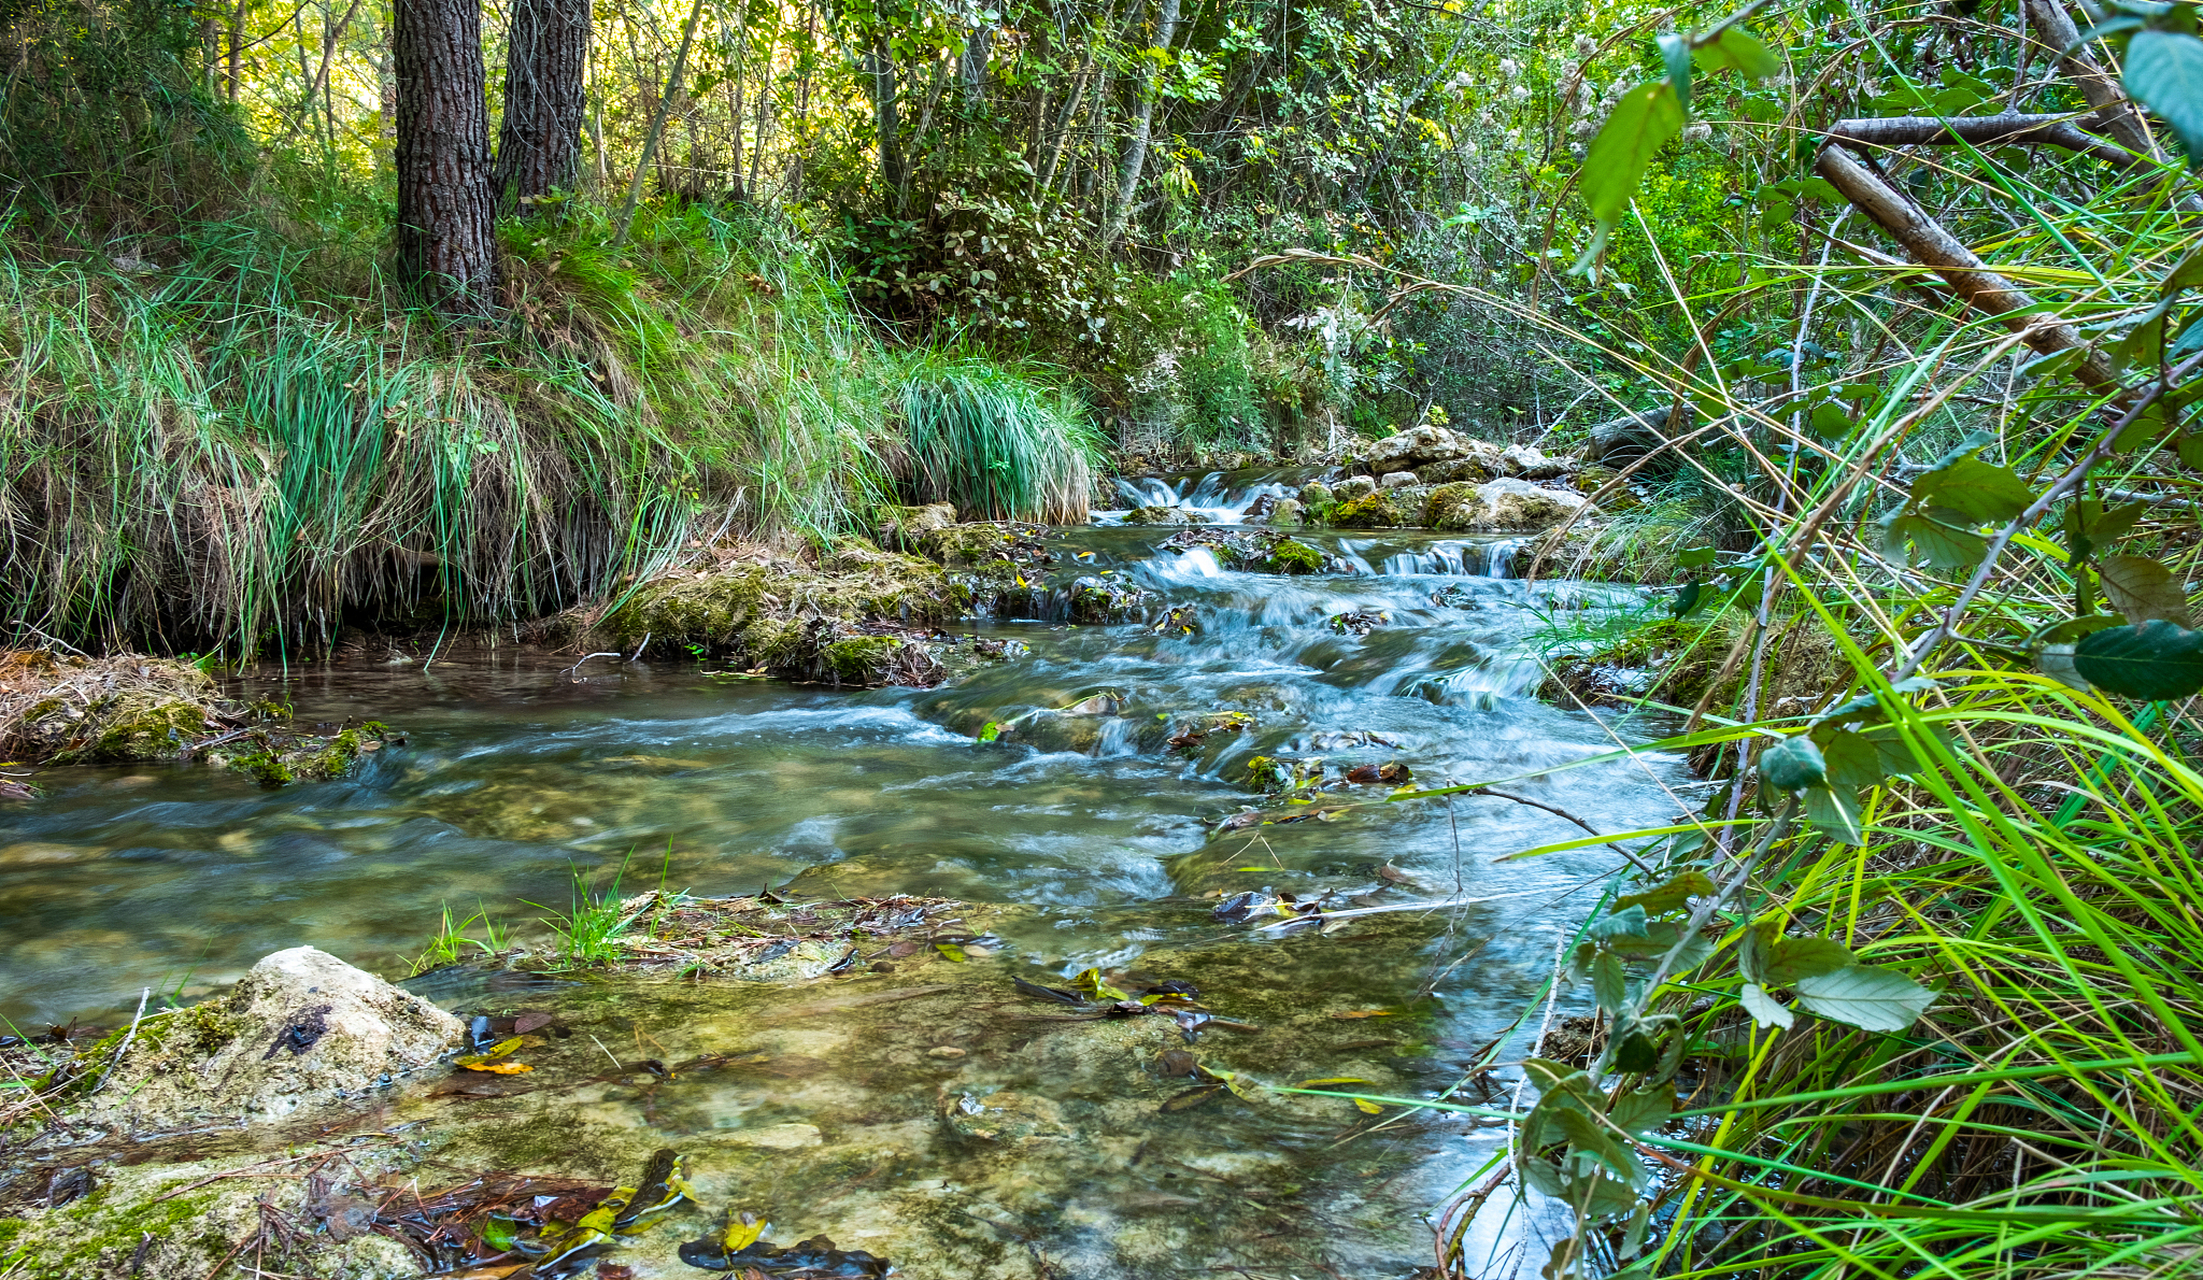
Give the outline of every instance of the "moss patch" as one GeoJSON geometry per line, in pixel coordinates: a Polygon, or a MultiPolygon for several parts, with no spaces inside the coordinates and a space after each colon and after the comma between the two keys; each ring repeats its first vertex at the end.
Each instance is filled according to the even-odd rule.
{"type": "Polygon", "coordinates": [[[1388,495],[1380,492],[1367,495],[1337,504],[1329,516],[1329,523],[1339,528],[1391,528],[1401,525],[1401,519],[1388,495]]]}
{"type": "Polygon", "coordinates": [[[606,647],[636,645],[646,633],[654,644],[674,644],[748,673],[845,685],[937,682],[939,666],[922,647],[923,636],[961,616],[969,607],[972,592],[935,563],[854,540],[810,563],[789,559],[734,560],[707,568],[675,570],[642,588],[596,628],[606,647]]]}
{"type": "Polygon", "coordinates": [[[1442,485],[1431,492],[1425,504],[1422,519],[1424,525],[1434,530],[1446,532],[1464,532],[1478,527],[1489,516],[1489,509],[1479,495],[1475,484],[1463,482],[1442,485]]]}

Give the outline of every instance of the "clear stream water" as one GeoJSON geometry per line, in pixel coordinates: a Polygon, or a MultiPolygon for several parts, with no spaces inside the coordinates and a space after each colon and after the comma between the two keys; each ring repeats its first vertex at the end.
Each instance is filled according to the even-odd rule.
{"type": "MultiPolygon", "coordinates": [[[[143,987],[197,994],[230,983],[264,953],[304,943],[397,977],[448,905],[536,932],[531,901],[565,906],[572,870],[716,896],[784,886],[795,896],[923,894],[1005,905],[992,958],[863,981],[938,984],[946,993],[837,1004],[835,978],[787,991],[746,984],[584,983],[557,1000],[602,1043],[563,1042],[588,1058],[657,1039],[665,1057],[752,1048],[783,1069],[701,1079],[679,1100],[583,1077],[606,1064],[540,1062],[531,1122],[579,1135],[547,1152],[514,1137],[514,1100],[437,1111],[482,1160],[608,1176],[661,1141],[704,1143],[705,1184],[773,1203],[783,1243],[815,1231],[904,1260],[910,1275],[1188,1275],[1278,1254],[1395,1275],[1431,1256],[1421,1213],[1491,1152],[1496,1133],[1426,1117],[1376,1128],[1332,1099],[1158,1114],[1154,1056],[1181,1042],[1166,1020],[1060,1025],[1009,991],[1011,974],[1047,981],[1090,965],[1197,981],[1213,1008],[1266,1030],[1204,1035],[1197,1053],[1267,1080],[1357,1074],[1405,1097],[1455,1086],[1463,1062],[1534,999],[1558,946],[1619,860],[1599,847],[1500,864],[1495,857],[1582,834],[1556,816],[1492,797],[1384,805],[1343,819],[1209,833],[1255,797],[1244,781],[1253,755],[1410,765],[1419,784],[1510,778],[1589,757],[1646,731],[1536,702],[1532,638],[1546,609],[1580,606],[1601,588],[1506,578],[1507,544],[1411,533],[1306,536],[1354,572],[1292,578],[1225,571],[1207,549],[1159,550],[1169,531],[1115,525],[1056,533],[1057,578],[1106,572],[1157,593],[1149,619],[1110,627],[990,618],[968,630],[1023,643],[1027,652],[940,690],[842,691],[704,678],[684,656],[566,670],[537,653],[349,663],[248,676],[245,692],[289,698],[303,722],[379,717],[410,735],[343,781],[273,791],[193,767],[49,770],[46,798],[0,811],[0,1010],[20,1027],[126,1018],[143,987]],[[1257,935],[1212,915],[1217,890],[1345,893],[1368,905],[1467,895],[1492,901],[1462,909],[1377,916],[1333,934],[1257,935]],[[1007,1089],[1051,1099],[1083,1155],[1070,1163],[1040,1139],[981,1156],[942,1133],[942,1098],[1007,1089]],[[1195,717],[1232,710],[1251,721],[1184,756],[1165,741],[1195,717]],[[986,722],[1014,726],[999,742],[974,739],[986,722]],[[924,1208],[961,1185],[955,1214],[924,1208]],[[1403,1009],[1391,1023],[1339,1015],[1403,1009]]],[[[1679,811],[1680,760],[1643,755],[1510,784],[1608,830],[1658,824],[1679,811]]],[[[1143,481],[1138,492],[1236,518],[1268,482],[1143,481]]],[[[431,989],[457,1008],[490,998],[465,982],[431,989]]],[[[698,1274],[643,1256],[637,1275],[698,1274]]]]}

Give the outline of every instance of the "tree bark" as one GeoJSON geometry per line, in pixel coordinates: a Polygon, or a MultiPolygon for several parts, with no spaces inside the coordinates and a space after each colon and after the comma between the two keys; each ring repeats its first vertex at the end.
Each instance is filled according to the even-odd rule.
{"type": "Polygon", "coordinates": [[[489,142],[478,0],[394,0],[393,48],[397,63],[398,275],[435,309],[456,316],[479,316],[490,311],[495,278],[489,142]]]}
{"type": "MultiPolygon", "coordinates": [[[[1935,272],[1959,297],[1980,312],[1999,319],[2037,352],[2046,355],[2086,346],[2075,326],[2035,312],[2035,302],[2027,293],[1991,269],[1962,242],[1838,142],[1820,151],[1815,170],[1902,246],[1915,261],[1935,272]]],[[[2088,350],[2074,371],[2076,378],[2101,393],[2116,390],[2119,383],[2100,352],[2088,350]]]]}
{"type": "Polygon", "coordinates": [[[2158,159],[2147,130],[2119,84],[2093,61],[2081,46],[2080,33],[2061,0],[2024,0],[2027,16],[2040,46],[2051,56],[2058,58],[2059,69],[2095,109],[2094,129],[2142,157],[2158,159]]]}
{"type": "MultiPolygon", "coordinates": [[[[1105,251],[1124,234],[1148,153],[1161,69],[1159,65],[1144,74],[1133,135],[1125,155],[1118,188],[1102,243],[1105,251]]],[[[1180,0],[1162,0],[1154,48],[1166,54],[1173,40],[1180,10],[1180,0]]]]}
{"type": "Polygon", "coordinates": [[[575,182],[586,104],[584,80],[592,23],[590,0],[513,0],[503,114],[492,181],[499,209],[533,213],[535,201],[559,189],[571,189],[575,182]]]}
{"type": "Polygon", "coordinates": [[[866,60],[867,77],[874,108],[882,180],[891,213],[899,217],[902,213],[906,173],[901,149],[897,73],[889,34],[884,29],[876,34],[866,60]]]}
{"type": "Polygon", "coordinates": [[[2066,115],[2005,115],[1951,119],[1928,117],[1893,117],[1840,120],[1824,135],[1830,141],[1877,147],[1940,145],[1963,142],[1979,146],[2048,145],[2099,159],[2123,169],[2147,162],[2147,158],[2078,129],[2066,115]]]}

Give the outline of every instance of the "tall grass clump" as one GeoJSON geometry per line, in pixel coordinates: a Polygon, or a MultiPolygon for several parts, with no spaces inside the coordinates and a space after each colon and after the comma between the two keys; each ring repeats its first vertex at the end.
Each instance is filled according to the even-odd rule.
{"type": "Polygon", "coordinates": [[[453,329],[390,298],[356,260],[295,241],[252,214],[187,227],[138,259],[56,250],[50,224],[0,226],[0,614],[78,644],[289,654],[325,650],[345,627],[450,627],[545,615],[651,575],[701,538],[830,536],[861,528],[895,486],[884,457],[911,459],[917,484],[990,514],[1083,518],[1089,439],[1063,398],[997,365],[890,353],[854,311],[834,276],[778,228],[696,207],[645,213],[626,252],[608,252],[602,214],[582,208],[557,225],[506,227],[503,320],[484,329],[453,329]]]}
{"type": "MultiPolygon", "coordinates": [[[[1835,126],[1822,96],[1784,99],[1757,165],[1948,194],[1899,218],[1869,194],[1837,212],[1852,224],[1801,261],[1756,256],[1712,290],[1685,289],[1650,216],[1608,227],[1666,275],[1665,297],[1637,299],[1639,331],[1698,334],[1682,351],[1613,339],[1471,286],[1412,278],[1367,258],[1296,254],[1416,293],[1464,297],[1543,327],[1589,385],[1636,385],[1691,411],[1650,459],[1701,486],[1702,498],[1635,516],[1634,536],[1676,536],[1659,608],[1628,634],[1591,637],[1611,653],[1691,633],[1721,649],[1699,705],[1648,726],[1661,740],[1599,757],[1685,752],[1707,782],[1662,826],[1516,852],[1526,858],[1618,840],[1634,854],[1573,938],[1509,1053],[1517,1079],[1472,1111],[1507,1122],[1509,1144],[1436,1215],[1443,1274],[1786,1280],[2192,1276],[2203,1258],[2203,1117],[2203,771],[2196,766],[2203,644],[2187,589],[2203,555],[2195,514],[2202,437],[2183,412],[2203,386],[2203,242],[2188,168],[2140,136],[2119,162],[2039,148],[2027,163],[1968,145],[1936,123],[1835,126]],[[1989,260],[1966,266],[1922,251],[1921,220],[1989,260]],[[1720,332],[1743,312],[1758,329],[1747,350],[1720,332]],[[1800,124],[1827,130],[1818,159],[1796,147],[1800,124]],[[1467,1242],[1495,1237],[1520,1254],[1498,1258],[1467,1242]]],[[[1814,94],[1853,71],[1907,85],[1906,44],[1881,27],[1855,68],[1821,68],[1814,94]]],[[[1749,87],[1778,62],[1735,23],[1707,27],[1749,87]]],[[[2070,85],[2009,86],[1982,109],[2064,110],[2070,85]]],[[[1592,200],[1627,206],[1608,174],[1585,173],[1592,200]]],[[[1984,13],[1972,36],[2025,63],[1984,13]]]]}
{"type": "Polygon", "coordinates": [[[902,436],[889,459],[909,498],[917,503],[952,502],[966,519],[1023,519],[1054,523],[1083,522],[1087,517],[1093,475],[1101,444],[1082,410],[1067,394],[1050,392],[989,358],[924,353],[910,360],[897,397],[902,436]]]}

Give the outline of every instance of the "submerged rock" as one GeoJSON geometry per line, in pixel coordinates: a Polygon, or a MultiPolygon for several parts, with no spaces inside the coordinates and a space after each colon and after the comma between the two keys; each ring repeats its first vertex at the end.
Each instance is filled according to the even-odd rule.
{"type": "Polygon", "coordinates": [[[256,1125],[341,1101],[435,1063],[464,1038],[461,1021],[432,1004],[309,946],[270,954],[253,967],[226,998],[144,1019],[133,1036],[121,1030],[79,1055],[73,1069],[86,1094],[68,1118],[73,1124],[144,1132],[177,1129],[209,1118],[256,1125]]]}
{"type": "Polygon", "coordinates": [[[590,644],[640,645],[643,640],[693,648],[735,665],[784,678],[854,686],[893,684],[931,686],[946,674],[924,643],[940,627],[965,613],[970,592],[933,562],[897,552],[884,552],[857,538],[812,563],[772,559],[676,569],[638,589],[630,600],[600,623],[590,644]]]}

